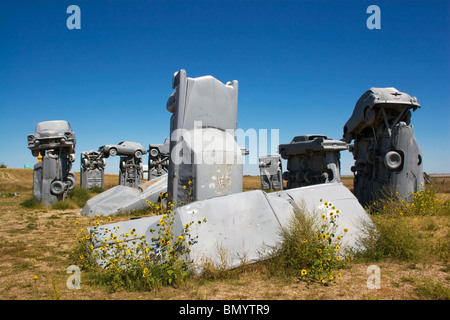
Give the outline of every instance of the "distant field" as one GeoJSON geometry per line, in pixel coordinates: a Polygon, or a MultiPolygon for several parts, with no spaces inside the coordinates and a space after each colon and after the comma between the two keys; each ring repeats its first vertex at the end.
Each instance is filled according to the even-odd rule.
{"type": "MultiPolygon", "coordinates": [[[[23,299],[27,300],[68,299],[165,299],[208,300],[219,299],[270,300],[339,299],[362,300],[385,299],[449,299],[450,266],[450,215],[420,216],[404,217],[402,227],[414,226],[415,230],[412,235],[424,243],[423,248],[427,257],[416,262],[387,259],[376,261],[358,261],[350,263],[346,268],[341,270],[342,276],[335,284],[324,286],[302,282],[295,277],[271,277],[265,270],[264,264],[254,264],[229,274],[200,279],[193,278],[184,283],[173,286],[162,287],[151,291],[128,291],[121,289],[115,291],[110,288],[93,283],[87,274],[81,273],[81,290],[69,290],[65,284],[69,276],[66,272],[67,267],[73,263],[69,258],[69,254],[78,243],[73,234],[79,230],[80,226],[92,226],[95,219],[81,216],[78,208],[59,209],[40,207],[27,207],[22,204],[32,197],[33,169],[7,169],[1,168],[0,173],[0,264],[0,299],[5,300],[23,299]],[[381,290],[371,290],[367,288],[367,267],[374,264],[379,265],[381,272],[381,290]]],[[[450,176],[432,176],[433,185],[438,186],[441,197],[446,197],[450,190],[450,176]]],[[[258,176],[244,176],[243,190],[260,189],[260,181],[258,176]]],[[[106,174],[105,179],[106,190],[118,184],[118,176],[106,174]]],[[[353,187],[352,176],[344,176],[341,180],[351,191],[353,187]]],[[[112,222],[128,219],[128,216],[112,217],[112,222]]],[[[378,221],[389,221],[389,217],[379,217],[378,221]]],[[[106,217],[101,223],[107,223],[106,217]]]]}
{"type": "MultiPolygon", "coordinates": [[[[20,169],[0,168],[0,191],[16,192],[23,191],[32,191],[33,181],[33,169],[20,169]]],[[[114,186],[118,185],[118,175],[112,174],[105,174],[105,189],[108,189],[114,186]]],[[[80,180],[80,176],[79,172],[75,172],[77,179],[78,184],[80,180]]]]}
{"type": "MultiPolygon", "coordinates": [[[[21,191],[31,191],[32,189],[33,169],[16,169],[0,169],[0,190],[16,192],[21,191]]],[[[450,175],[431,175],[432,185],[438,188],[439,193],[450,193],[450,175]]],[[[243,190],[249,190],[260,189],[261,185],[259,176],[243,176],[243,190]]],[[[105,174],[105,189],[108,189],[117,185],[118,185],[118,174],[105,174]]],[[[342,176],[341,181],[345,186],[351,190],[353,190],[353,176],[342,176]]],[[[75,172],[77,179],[78,184],[80,180],[80,176],[79,172],[75,172]]],[[[286,181],[284,181],[284,187],[286,187],[286,181]]]]}

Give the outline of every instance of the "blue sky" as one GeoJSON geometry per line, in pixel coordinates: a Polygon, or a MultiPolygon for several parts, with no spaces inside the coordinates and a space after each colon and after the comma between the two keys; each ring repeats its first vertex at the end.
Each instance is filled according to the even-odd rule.
{"type": "MultiPolygon", "coordinates": [[[[343,126],[352,113],[356,101],[370,87],[392,87],[417,97],[422,108],[413,113],[412,121],[417,139],[423,151],[424,170],[430,173],[449,172],[449,61],[450,5],[448,1],[172,1],[79,1],[18,1],[0,2],[0,161],[12,168],[23,168],[25,162],[33,165],[36,161],[27,147],[26,138],[40,121],[63,119],[70,122],[77,136],[77,152],[73,170],[78,172],[80,152],[98,149],[100,145],[117,143],[124,140],[139,142],[145,146],[151,143],[162,143],[169,134],[170,113],[164,108],[171,91],[172,74],[183,67],[190,77],[212,75],[223,82],[239,80],[238,127],[244,129],[279,129],[280,143],[289,143],[294,136],[313,133],[324,134],[335,139],[341,139],[343,126]],[[381,8],[381,30],[370,30],[366,27],[367,7],[374,4],[381,8]],[[81,30],[69,30],[66,25],[68,5],[77,4],[81,10],[81,30]]],[[[350,152],[342,152],[342,174],[349,174],[353,160],[350,152]]],[[[118,173],[118,157],[108,159],[107,173],[118,173]]],[[[243,173],[258,174],[258,167],[246,166],[243,173]]]]}

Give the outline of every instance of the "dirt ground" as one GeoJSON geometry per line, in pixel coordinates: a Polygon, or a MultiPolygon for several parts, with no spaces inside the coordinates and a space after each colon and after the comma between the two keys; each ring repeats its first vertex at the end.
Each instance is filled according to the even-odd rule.
{"type": "MultiPolygon", "coordinates": [[[[174,287],[165,287],[148,292],[128,292],[124,291],[112,292],[106,287],[92,284],[82,271],[81,276],[81,290],[68,289],[66,282],[70,275],[66,272],[70,264],[68,254],[75,246],[76,240],[73,234],[77,228],[75,220],[82,224],[89,224],[89,219],[80,215],[77,209],[57,210],[49,208],[26,208],[20,204],[32,195],[32,170],[18,169],[0,169],[0,271],[0,300],[43,300],[52,299],[101,300],[105,299],[136,300],[147,299],[182,300],[310,300],[314,299],[351,300],[387,300],[420,299],[425,296],[420,292],[438,283],[448,289],[450,280],[449,270],[443,261],[432,261],[416,264],[383,261],[376,264],[379,268],[381,278],[380,289],[368,289],[367,283],[369,276],[368,267],[374,263],[350,263],[348,267],[341,270],[342,276],[335,284],[324,286],[302,282],[295,278],[268,277],[257,264],[247,266],[245,270],[235,276],[223,279],[209,280],[193,278],[174,287]]],[[[259,177],[244,177],[244,190],[259,188],[259,177]]],[[[117,184],[117,175],[106,175],[107,188],[117,184]]],[[[350,189],[353,182],[350,177],[342,180],[350,189]]]]}

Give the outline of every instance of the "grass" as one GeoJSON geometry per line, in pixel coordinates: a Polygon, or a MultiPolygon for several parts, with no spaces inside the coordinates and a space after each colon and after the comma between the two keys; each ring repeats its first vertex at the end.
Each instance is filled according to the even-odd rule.
{"type": "Polygon", "coordinates": [[[450,300],[450,289],[441,282],[427,279],[415,284],[415,290],[417,294],[418,299],[425,300],[450,300]]]}
{"type": "MultiPolygon", "coordinates": [[[[157,285],[152,288],[129,288],[118,285],[112,288],[110,281],[100,282],[97,274],[88,270],[81,270],[81,290],[70,290],[65,286],[69,275],[65,272],[69,265],[76,262],[69,258],[78,242],[73,234],[79,232],[80,226],[92,226],[96,219],[82,216],[77,213],[86,194],[75,194],[69,207],[45,208],[31,203],[29,207],[20,204],[31,198],[32,170],[20,169],[1,169],[9,174],[0,175],[0,193],[11,195],[15,192],[19,195],[0,197],[0,215],[3,222],[0,226],[0,299],[211,299],[357,299],[448,299],[450,275],[449,261],[450,235],[450,218],[448,214],[447,190],[448,179],[438,178],[437,183],[443,182],[429,199],[439,199],[438,210],[413,211],[400,213],[396,208],[402,208],[398,203],[383,210],[372,210],[372,219],[380,230],[379,235],[365,239],[372,245],[366,256],[356,257],[343,265],[334,265],[332,271],[335,275],[340,272],[342,276],[324,286],[318,281],[306,281],[301,276],[301,270],[310,268],[307,263],[314,263],[315,259],[304,259],[305,263],[296,265],[297,257],[291,253],[301,247],[304,237],[308,239],[315,250],[320,243],[314,243],[314,229],[300,229],[308,224],[297,222],[297,230],[292,229],[291,244],[286,243],[286,254],[253,264],[244,264],[238,268],[231,270],[210,267],[202,275],[193,275],[169,285],[157,285]],[[374,264],[381,269],[381,290],[369,290],[366,286],[368,267],[374,264]],[[291,270],[279,266],[291,264],[291,270]]],[[[258,188],[259,177],[244,177],[244,189],[258,188]]],[[[116,175],[111,175],[104,189],[117,185],[118,179],[116,175]]],[[[112,217],[112,222],[131,219],[129,215],[112,217]]],[[[351,189],[352,184],[350,179],[343,179],[344,184],[351,189]]]]}
{"type": "MultiPolygon", "coordinates": [[[[67,198],[52,205],[51,208],[56,210],[60,210],[75,209],[83,208],[86,203],[91,197],[95,195],[98,189],[86,189],[78,187],[70,191],[67,198]]],[[[43,208],[40,202],[37,202],[32,195],[21,202],[21,206],[25,208],[32,209],[38,209],[43,208]]]]}
{"type": "Polygon", "coordinates": [[[377,230],[376,232],[367,227],[366,234],[361,240],[368,249],[359,257],[372,261],[378,261],[388,259],[413,263],[422,262],[430,258],[437,258],[447,264],[448,258],[449,241],[448,236],[449,230],[450,206],[446,196],[439,198],[435,188],[431,187],[424,190],[414,193],[409,201],[398,199],[395,195],[391,195],[374,203],[367,209],[370,213],[377,230]]]}

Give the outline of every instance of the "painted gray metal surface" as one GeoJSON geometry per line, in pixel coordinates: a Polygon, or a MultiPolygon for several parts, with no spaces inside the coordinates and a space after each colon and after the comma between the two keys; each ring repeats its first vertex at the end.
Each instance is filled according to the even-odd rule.
{"type": "Polygon", "coordinates": [[[45,206],[49,206],[58,202],[60,198],[60,194],[56,194],[49,191],[52,183],[56,179],[58,175],[57,170],[58,166],[56,160],[47,156],[43,156],[42,161],[34,165],[33,182],[33,196],[36,201],[43,204],[45,206]]]}
{"type": "Polygon", "coordinates": [[[104,188],[104,171],[106,164],[106,160],[101,152],[92,150],[90,151],[81,153],[80,170],[80,187],[88,189],[95,187],[104,188]]]}
{"type": "Polygon", "coordinates": [[[383,126],[385,122],[381,108],[386,107],[386,113],[388,117],[388,121],[393,122],[394,125],[401,121],[409,125],[411,120],[411,112],[421,107],[416,98],[399,91],[393,87],[381,88],[372,87],[363,94],[358,100],[355,105],[352,115],[346,123],[344,127],[344,140],[349,143],[359,135],[375,126],[376,127],[383,126]]]}
{"type": "MultiPolygon", "coordinates": [[[[309,212],[318,216],[323,213],[325,201],[331,202],[341,210],[337,223],[339,227],[336,235],[344,235],[344,227],[349,230],[343,238],[343,247],[356,251],[362,249],[359,242],[363,223],[371,224],[370,218],[350,191],[340,183],[329,183],[294,189],[279,191],[268,194],[260,190],[237,193],[190,203],[177,209],[176,220],[173,231],[175,239],[181,233],[182,227],[192,221],[203,221],[206,217],[206,222],[201,224],[194,223],[189,231],[193,237],[198,237],[196,242],[191,248],[189,259],[193,259],[194,263],[193,268],[197,271],[202,270],[202,265],[206,262],[229,269],[239,266],[243,262],[251,263],[267,258],[273,249],[281,240],[281,231],[287,227],[295,209],[304,204],[309,212]]],[[[152,243],[151,238],[157,236],[157,225],[161,216],[151,217],[104,225],[93,228],[94,250],[99,250],[102,239],[111,237],[111,232],[120,240],[139,243],[145,241],[152,243]],[[130,234],[127,238],[123,235],[133,229],[136,230],[137,239],[130,234]],[[142,235],[146,236],[142,239],[138,239],[142,235]],[[151,233],[150,229],[156,230],[151,233]]],[[[109,250],[114,250],[115,243],[111,241],[109,250]]]]}
{"type": "Polygon", "coordinates": [[[174,73],[172,85],[174,90],[167,103],[167,110],[172,113],[170,124],[170,152],[171,158],[169,163],[168,178],[168,192],[176,205],[187,200],[205,199],[242,191],[242,153],[235,141],[235,132],[237,120],[237,106],[238,82],[234,81],[224,84],[211,76],[207,76],[196,78],[187,78],[185,69],[174,73]]]}
{"type": "Polygon", "coordinates": [[[287,189],[323,183],[340,182],[340,151],[347,150],[347,144],[343,141],[330,139],[323,135],[302,135],[296,137],[288,144],[280,144],[278,148],[280,154],[283,159],[287,159],[287,171],[283,173],[283,179],[287,181],[287,189]]]}
{"type": "Polygon", "coordinates": [[[162,175],[168,173],[170,152],[170,138],[167,138],[163,144],[149,144],[148,155],[149,153],[148,166],[148,181],[162,175]]]}
{"type": "Polygon", "coordinates": [[[128,156],[137,158],[141,158],[147,152],[144,148],[140,143],[128,141],[123,141],[115,145],[106,145],[99,147],[99,151],[103,153],[106,158],[111,155],[112,157],[117,155],[122,156],[128,156]]]}
{"type": "MultiPolygon", "coordinates": [[[[212,77],[188,78],[184,69],[174,74],[172,86],[175,90],[167,102],[167,109],[172,113],[170,131],[169,169],[166,182],[159,177],[161,184],[161,191],[164,186],[177,205],[173,233],[174,239],[182,233],[183,226],[193,221],[207,221],[200,224],[194,223],[189,230],[192,237],[198,237],[186,259],[194,261],[193,270],[200,271],[205,262],[227,268],[237,267],[243,262],[249,263],[267,258],[275,246],[280,242],[282,230],[287,227],[292,216],[304,206],[309,213],[320,217],[323,212],[325,201],[332,202],[341,212],[337,221],[340,228],[336,235],[344,235],[344,228],[348,228],[342,247],[354,250],[360,250],[359,236],[363,234],[362,230],[363,224],[372,224],[369,216],[352,193],[342,184],[338,182],[337,173],[326,183],[268,193],[261,190],[242,192],[242,149],[234,142],[237,116],[237,80],[224,84],[212,77]],[[194,201],[181,206],[180,201],[186,202],[194,201]]],[[[157,238],[158,224],[162,215],[103,225],[91,228],[95,250],[114,250],[118,239],[137,246],[143,242],[152,243],[152,237],[157,238]],[[104,239],[112,239],[107,248],[101,247],[104,239]],[[134,229],[134,236],[130,231],[134,229]]],[[[109,215],[130,197],[134,206],[143,204],[143,199],[137,200],[136,191],[132,188],[125,189],[119,186],[100,195],[98,199],[92,198],[82,211],[89,215],[109,215]],[[108,213],[105,205],[111,206],[108,213]]],[[[322,153],[326,152],[339,153],[342,142],[327,144],[327,139],[319,137],[320,143],[304,137],[295,138],[289,148],[296,157],[303,154],[301,149],[322,153]]],[[[336,158],[321,160],[310,159],[313,163],[320,162],[322,172],[324,163],[336,163],[336,158]]],[[[148,188],[154,196],[157,187],[153,185],[148,188]]]]}
{"type": "Polygon", "coordinates": [[[89,216],[94,216],[98,215],[103,216],[113,216],[122,213],[129,213],[133,210],[141,210],[149,208],[149,204],[145,201],[150,201],[153,203],[157,203],[161,192],[164,193],[167,191],[167,174],[160,176],[141,184],[137,188],[120,185],[109,189],[88,200],[80,213],[81,214],[89,216]]]}
{"type": "Polygon", "coordinates": [[[115,145],[104,145],[99,148],[99,152],[103,154],[103,157],[107,158],[110,156],[120,156],[119,169],[119,185],[130,187],[137,187],[141,184],[142,170],[142,156],[147,153],[144,147],[140,143],[128,141],[123,141],[115,145]]]}
{"type": "Polygon", "coordinates": [[[37,163],[34,167],[33,180],[33,196],[35,200],[41,203],[45,206],[49,206],[67,197],[69,191],[75,188],[76,184],[76,175],[71,171],[72,163],[75,159],[74,155],[76,143],[76,136],[68,122],[63,120],[56,120],[40,122],[36,126],[35,134],[29,134],[27,138],[28,146],[34,156],[42,155],[42,161],[37,163]]]}
{"type": "Polygon", "coordinates": [[[260,156],[259,161],[260,175],[261,185],[261,189],[266,190],[282,190],[283,188],[282,169],[282,165],[281,160],[279,155],[269,155],[267,156],[260,156]]]}
{"type": "Polygon", "coordinates": [[[28,148],[31,150],[34,157],[38,156],[39,152],[43,155],[46,150],[57,149],[64,149],[66,153],[70,154],[75,153],[76,139],[76,135],[67,121],[63,120],[54,120],[50,121],[39,122],[36,126],[34,134],[29,134],[27,138],[28,142],[28,148]]]}
{"type": "Polygon", "coordinates": [[[142,158],[137,158],[133,156],[120,156],[119,173],[119,185],[129,187],[137,188],[141,184],[142,168],[142,158]]]}
{"type": "Polygon", "coordinates": [[[424,188],[422,153],[413,133],[413,128],[410,124],[411,120],[411,110],[414,111],[420,107],[416,98],[392,88],[371,88],[363,94],[356,104],[352,115],[344,127],[344,138],[348,143],[354,140],[354,144],[350,148],[356,163],[350,168],[354,174],[354,193],[362,204],[366,205],[386,195],[396,194],[406,200],[412,193],[424,188]]]}

